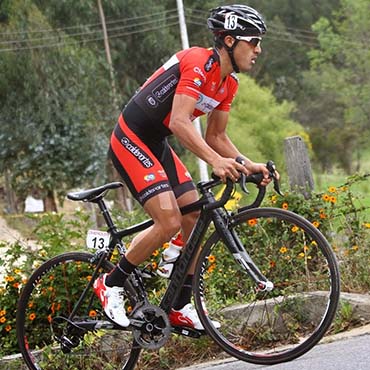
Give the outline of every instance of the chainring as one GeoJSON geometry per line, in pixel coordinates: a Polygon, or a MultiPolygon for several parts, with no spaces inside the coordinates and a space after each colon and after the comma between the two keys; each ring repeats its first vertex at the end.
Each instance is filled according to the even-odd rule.
{"type": "Polygon", "coordinates": [[[154,305],[147,303],[135,309],[130,318],[131,324],[133,328],[133,335],[138,345],[145,349],[155,350],[161,348],[166,343],[170,336],[171,332],[171,326],[167,315],[164,310],[154,305]]]}

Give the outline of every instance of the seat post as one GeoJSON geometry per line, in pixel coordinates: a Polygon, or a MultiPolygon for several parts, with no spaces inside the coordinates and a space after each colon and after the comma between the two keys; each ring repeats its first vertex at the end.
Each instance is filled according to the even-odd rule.
{"type": "Polygon", "coordinates": [[[105,202],[103,198],[101,197],[94,202],[97,203],[100,209],[106,223],[108,227],[108,231],[113,231],[113,234],[116,230],[116,228],[114,224],[112,219],[105,202]]]}

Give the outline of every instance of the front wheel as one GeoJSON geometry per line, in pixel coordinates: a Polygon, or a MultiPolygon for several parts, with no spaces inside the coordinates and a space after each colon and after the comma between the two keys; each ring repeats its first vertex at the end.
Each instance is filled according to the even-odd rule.
{"type": "Polygon", "coordinates": [[[196,307],[202,322],[210,336],[229,354],[241,360],[259,364],[274,364],[291,360],[300,356],[312,348],[323,336],[329,327],[335,315],[339,299],[340,286],[339,271],[335,256],[328,242],[318,229],[305,219],[291,212],[274,208],[259,208],[245,211],[233,217],[230,223],[234,236],[249,254],[252,260],[266,278],[274,284],[272,291],[261,291],[241,265],[237,263],[234,257],[216,232],[209,238],[202,249],[195,271],[194,290],[196,307]],[[218,321],[221,325],[218,330],[210,320],[218,321]]]}
{"type": "MultiPolygon", "coordinates": [[[[73,317],[70,316],[82,293],[88,285],[97,266],[92,260],[93,254],[81,252],[70,252],[55,257],[41,265],[32,275],[25,286],[18,301],[17,314],[17,338],[22,355],[29,369],[36,370],[49,370],[58,368],[69,369],[116,369],[129,370],[133,369],[139,355],[139,349],[133,348],[134,340],[131,331],[115,330],[105,317],[100,303],[95,295],[91,286],[73,317]]],[[[105,260],[98,273],[110,271],[113,267],[112,263],[105,260]]]]}

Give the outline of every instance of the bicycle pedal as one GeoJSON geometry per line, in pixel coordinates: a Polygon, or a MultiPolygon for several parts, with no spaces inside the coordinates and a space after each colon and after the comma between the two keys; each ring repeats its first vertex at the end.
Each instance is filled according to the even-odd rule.
{"type": "Polygon", "coordinates": [[[206,331],[202,331],[194,329],[187,327],[173,326],[172,329],[173,332],[187,337],[195,338],[199,338],[206,333],[204,332],[206,331]]]}

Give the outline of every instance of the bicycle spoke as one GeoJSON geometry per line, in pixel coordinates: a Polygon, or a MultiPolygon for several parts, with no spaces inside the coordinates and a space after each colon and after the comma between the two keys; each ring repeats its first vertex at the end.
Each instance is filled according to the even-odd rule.
{"type": "Polygon", "coordinates": [[[205,304],[208,314],[203,315],[212,337],[227,351],[234,356],[246,361],[270,364],[289,360],[302,354],[311,348],[324,334],[334,315],[339,295],[339,282],[336,263],[325,240],[320,233],[307,222],[296,224],[294,217],[287,217],[285,212],[277,212],[277,217],[269,216],[268,212],[259,209],[257,213],[249,212],[251,216],[240,220],[235,227],[236,234],[263,275],[275,285],[271,291],[259,291],[256,284],[235,260],[224,244],[217,236],[208,241],[201,255],[202,265],[197,267],[200,289],[196,297],[198,308],[205,304]],[[217,331],[207,318],[221,322],[221,328],[217,331]]]}
{"type": "MultiPolygon", "coordinates": [[[[95,268],[89,261],[92,255],[79,253],[60,256],[46,266],[39,268],[39,273],[33,274],[22,295],[19,307],[18,337],[23,354],[31,369],[37,369],[48,370],[55,369],[57,364],[66,369],[123,369],[129,358],[132,349],[133,337],[131,331],[113,330],[115,326],[107,320],[102,311],[101,305],[91,287],[81,305],[76,311],[74,317],[69,317],[81,294],[87,285],[95,268]]],[[[110,269],[112,265],[105,263],[104,270],[110,269]]]]}

